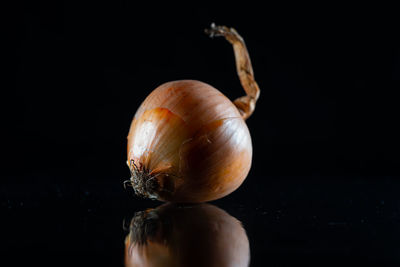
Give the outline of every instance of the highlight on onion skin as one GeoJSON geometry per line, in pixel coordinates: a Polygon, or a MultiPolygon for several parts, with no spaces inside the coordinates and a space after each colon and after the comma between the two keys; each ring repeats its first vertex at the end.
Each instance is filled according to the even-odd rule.
{"type": "Polygon", "coordinates": [[[230,266],[249,266],[250,258],[249,242],[245,231],[240,222],[221,209],[209,204],[197,204],[190,206],[181,206],[169,203],[154,209],[136,213],[130,224],[130,231],[125,240],[125,267],[150,266],[154,267],[161,266],[165,267],[172,266],[211,266],[225,267],[230,266]]]}
{"type": "Polygon", "coordinates": [[[133,187],[136,194],[143,197],[165,201],[198,203],[217,199],[226,196],[238,188],[248,175],[251,166],[252,156],[252,141],[245,121],[254,111],[256,102],[259,96],[259,89],[255,80],[248,53],[242,37],[232,28],[214,25],[207,31],[210,36],[223,36],[233,45],[239,78],[246,94],[233,102],[212,86],[197,80],[181,80],[164,83],[155,89],[143,102],[138,109],[131,124],[128,136],[127,163],[131,172],[131,177],[125,184],[133,187]]]}

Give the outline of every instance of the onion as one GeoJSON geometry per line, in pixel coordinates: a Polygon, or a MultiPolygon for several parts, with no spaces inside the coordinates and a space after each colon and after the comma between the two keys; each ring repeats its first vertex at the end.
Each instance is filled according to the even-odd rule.
{"type": "Polygon", "coordinates": [[[128,158],[127,163],[131,172],[131,179],[124,183],[132,186],[136,194],[140,196],[164,201],[181,202],[202,202],[218,199],[232,192],[240,186],[246,177],[250,169],[252,157],[252,146],[250,134],[245,121],[253,113],[259,94],[259,89],[254,77],[248,53],[242,37],[233,29],[212,24],[211,29],[206,31],[212,36],[223,36],[233,45],[238,73],[242,85],[247,94],[232,102],[218,90],[208,84],[194,80],[181,80],[164,83],[157,88],[146,98],[137,111],[131,124],[128,136],[128,158]]]}
{"type": "Polygon", "coordinates": [[[176,267],[183,266],[216,266],[220,267],[231,266],[249,266],[250,256],[249,240],[240,222],[221,209],[209,204],[202,204],[191,206],[179,206],[175,204],[167,203],[155,209],[136,213],[130,224],[130,231],[125,240],[125,267],[144,266],[165,267],[172,266],[176,267]]]}

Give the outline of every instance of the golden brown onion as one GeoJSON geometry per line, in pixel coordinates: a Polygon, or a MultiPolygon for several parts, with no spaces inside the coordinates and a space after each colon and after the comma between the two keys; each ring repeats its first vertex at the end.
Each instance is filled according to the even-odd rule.
{"type": "Polygon", "coordinates": [[[239,221],[224,211],[212,205],[206,204],[200,204],[192,206],[179,206],[175,204],[165,204],[153,210],[136,213],[131,222],[129,235],[125,238],[125,266],[129,267],[146,266],[159,267],[200,266],[218,267],[237,266],[249,266],[250,256],[249,242],[246,233],[239,221]]]}
{"type": "Polygon", "coordinates": [[[203,82],[192,80],[182,80],[165,83],[158,87],[146,98],[137,111],[131,124],[128,139],[128,162],[131,172],[131,178],[128,183],[134,188],[136,194],[145,197],[167,201],[180,202],[203,202],[220,198],[232,192],[240,186],[250,170],[252,155],[252,147],[250,133],[244,120],[251,115],[255,107],[255,103],[259,96],[259,88],[254,78],[248,53],[243,40],[235,29],[213,25],[209,32],[211,36],[223,35],[232,44],[234,49],[239,77],[247,95],[232,102],[215,88],[203,82]]]}

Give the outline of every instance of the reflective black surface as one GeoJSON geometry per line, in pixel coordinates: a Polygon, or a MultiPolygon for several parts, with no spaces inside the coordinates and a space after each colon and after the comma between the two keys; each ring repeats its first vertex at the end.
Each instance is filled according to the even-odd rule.
{"type": "MultiPolygon", "coordinates": [[[[399,180],[389,177],[270,177],[265,188],[258,187],[256,183],[245,183],[235,194],[211,203],[241,221],[249,239],[251,259],[251,266],[362,266],[394,266],[400,263],[398,241],[400,237],[400,215],[398,196],[399,180]]],[[[125,192],[121,183],[99,183],[91,182],[75,186],[68,186],[59,184],[37,185],[33,183],[24,185],[11,185],[1,188],[2,222],[1,234],[2,238],[1,245],[4,259],[10,260],[17,266],[36,264],[66,266],[72,264],[98,266],[124,266],[124,241],[128,233],[129,223],[135,213],[150,208],[155,208],[163,203],[136,199],[129,192],[125,192]]],[[[267,177],[249,176],[249,180],[267,179],[267,177]]],[[[190,220],[197,221],[202,219],[194,216],[190,220]]]]}

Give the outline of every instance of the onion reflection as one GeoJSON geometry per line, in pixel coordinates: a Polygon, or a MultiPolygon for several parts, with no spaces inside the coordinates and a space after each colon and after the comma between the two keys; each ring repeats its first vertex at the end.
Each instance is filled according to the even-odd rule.
{"type": "Polygon", "coordinates": [[[246,233],[239,221],[221,209],[209,204],[202,204],[187,206],[172,204],[165,204],[157,208],[136,213],[131,222],[129,235],[125,239],[125,267],[144,266],[216,266],[220,267],[229,266],[249,266],[250,257],[249,242],[246,233]]]}

